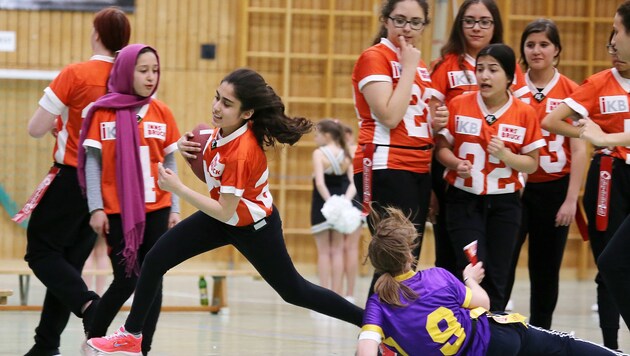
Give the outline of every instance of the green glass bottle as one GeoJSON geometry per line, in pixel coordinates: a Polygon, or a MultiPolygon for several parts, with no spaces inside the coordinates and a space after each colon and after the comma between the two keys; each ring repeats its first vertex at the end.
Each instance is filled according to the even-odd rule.
{"type": "Polygon", "coordinates": [[[199,281],[200,302],[201,306],[208,306],[209,302],[207,288],[207,283],[204,277],[205,276],[200,276],[199,281]]]}

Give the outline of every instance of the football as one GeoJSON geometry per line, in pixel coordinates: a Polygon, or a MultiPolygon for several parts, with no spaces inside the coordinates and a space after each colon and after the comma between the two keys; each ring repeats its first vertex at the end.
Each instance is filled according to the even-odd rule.
{"type": "Polygon", "coordinates": [[[188,162],[192,170],[197,177],[205,183],[205,177],[203,163],[203,153],[207,142],[212,132],[212,128],[207,124],[201,123],[194,128],[192,132],[194,136],[190,141],[200,143],[202,151],[197,153],[195,159],[188,159],[188,162]]]}

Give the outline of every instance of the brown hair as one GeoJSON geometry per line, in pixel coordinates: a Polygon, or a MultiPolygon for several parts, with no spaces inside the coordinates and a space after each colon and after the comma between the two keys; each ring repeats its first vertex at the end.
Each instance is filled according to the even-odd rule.
{"type": "Polygon", "coordinates": [[[464,62],[467,46],[466,40],[463,29],[462,24],[466,10],[473,4],[482,4],[487,8],[491,15],[494,22],[493,27],[493,34],[489,44],[499,43],[503,43],[503,28],[499,8],[494,0],[465,0],[460,7],[456,16],[453,21],[449,38],[447,42],[441,49],[441,58],[437,61],[432,70],[436,70],[444,61],[447,54],[454,54],[458,55],[458,65],[461,70],[465,70],[464,62]]]}
{"type": "MultiPolygon", "coordinates": [[[[380,39],[388,36],[387,30],[384,24],[388,19],[390,15],[394,10],[395,5],[403,0],[384,0],[381,9],[380,17],[381,25],[377,34],[373,40],[373,45],[380,43],[380,39]]],[[[430,23],[429,14],[429,6],[426,0],[416,0],[421,7],[423,11],[425,18],[425,26],[430,23]]]]}
{"type": "Polygon", "coordinates": [[[562,48],[559,31],[556,25],[552,20],[546,19],[538,19],[529,23],[525,28],[521,36],[520,49],[520,61],[528,70],[529,64],[526,59],[525,52],[525,47],[528,36],[535,33],[544,33],[550,42],[554,45],[558,52],[554,58],[554,66],[559,66],[559,58],[562,48]]]}
{"type": "Polygon", "coordinates": [[[373,236],[368,248],[368,257],[377,272],[382,274],[375,283],[374,291],[382,302],[399,307],[406,306],[400,300],[401,292],[403,297],[409,301],[415,300],[419,297],[412,289],[396,280],[395,276],[405,273],[413,261],[412,250],[415,246],[418,233],[414,225],[410,220],[400,209],[392,207],[386,207],[382,215],[373,208],[370,214],[374,229],[373,236]]]}
{"type": "Polygon", "coordinates": [[[223,78],[222,82],[232,84],[236,98],[241,102],[241,111],[254,110],[250,120],[252,124],[251,128],[261,149],[266,146],[274,147],[277,142],[293,145],[305,134],[312,130],[313,122],[303,117],[290,117],[285,114],[285,107],[282,100],[260,74],[249,68],[238,68],[223,78]]]}
{"type": "Polygon", "coordinates": [[[332,138],[343,150],[346,157],[353,159],[350,152],[345,137],[345,125],[341,124],[338,120],[334,119],[323,119],[316,124],[316,129],[321,132],[330,134],[332,138]]]}
{"type": "Polygon", "coordinates": [[[110,51],[113,53],[125,47],[129,42],[131,30],[130,24],[128,19],[123,11],[116,7],[108,7],[96,13],[93,22],[93,26],[100,39],[101,43],[110,51]]]}

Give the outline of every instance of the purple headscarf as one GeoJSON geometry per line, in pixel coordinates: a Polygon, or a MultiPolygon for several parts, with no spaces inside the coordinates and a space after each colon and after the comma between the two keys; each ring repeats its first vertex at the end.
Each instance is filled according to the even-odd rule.
{"type": "Polygon", "coordinates": [[[133,44],[125,47],[118,53],[113,66],[108,83],[108,93],[97,100],[89,110],[87,115],[82,124],[78,153],[78,177],[81,188],[85,192],[85,149],[81,149],[86,138],[94,113],[99,109],[114,109],[116,113],[116,180],[117,191],[120,207],[125,246],[122,253],[125,263],[125,269],[128,276],[139,273],[139,267],[137,261],[137,252],[143,240],[146,219],[144,187],[139,148],[140,144],[136,115],[136,110],[151,101],[151,96],[157,90],[159,79],[148,98],[136,95],[133,88],[135,67],[140,51],[146,48],[151,49],[158,59],[157,51],[150,47],[142,44],[133,44]]]}

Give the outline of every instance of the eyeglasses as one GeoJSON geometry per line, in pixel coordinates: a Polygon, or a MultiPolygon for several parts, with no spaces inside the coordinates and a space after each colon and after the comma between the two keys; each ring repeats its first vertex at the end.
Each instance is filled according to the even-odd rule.
{"type": "Polygon", "coordinates": [[[494,21],[490,19],[484,18],[477,20],[473,18],[464,18],[463,20],[462,18],[463,27],[467,29],[473,29],[478,22],[480,28],[483,29],[489,29],[494,23],[494,21]]]}
{"type": "Polygon", "coordinates": [[[401,17],[388,17],[393,23],[396,28],[403,28],[408,24],[409,24],[411,29],[416,30],[420,30],[424,27],[425,23],[425,21],[420,19],[414,18],[410,20],[405,19],[407,18],[401,17]]]}
{"type": "Polygon", "coordinates": [[[608,54],[609,54],[613,55],[617,53],[617,52],[613,45],[611,44],[607,44],[609,45],[606,45],[607,50],[608,54]]]}

